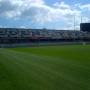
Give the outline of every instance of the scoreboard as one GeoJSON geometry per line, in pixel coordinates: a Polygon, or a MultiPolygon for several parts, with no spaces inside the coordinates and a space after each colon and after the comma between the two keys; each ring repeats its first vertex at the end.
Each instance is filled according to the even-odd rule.
{"type": "Polygon", "coordinates": [[[81,23],[80,26],[80,31],[89,32],[90,32],[90,23],[81,23]]]}

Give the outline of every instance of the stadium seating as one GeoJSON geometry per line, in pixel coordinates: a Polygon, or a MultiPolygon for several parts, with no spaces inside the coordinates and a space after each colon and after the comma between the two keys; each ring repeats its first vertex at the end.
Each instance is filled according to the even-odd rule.
{"type": "Polygon", "coordinates": [[[54,30],[40,29],[22,29],[18,28],[20,29],[14,28],[0,28],[0,43],[20,43],[24,42],[22,43],[26,42],[24,43],[28,42],[32,42],[43,41],[75,41],[73,40],[77,41],[75,40],[79,41],[82,40],[86,41],[90,41],[90,33],[88,32],[79,31],[75,30],[77,31],[71,30],[54,30]]]}

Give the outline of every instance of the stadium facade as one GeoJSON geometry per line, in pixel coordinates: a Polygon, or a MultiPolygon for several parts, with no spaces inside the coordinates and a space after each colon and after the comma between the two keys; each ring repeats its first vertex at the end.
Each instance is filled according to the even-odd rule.
{"type": "Polygon", "coordinates": [[[90,32],[90,23],[81,23],[80,26],[80,30],[86,32],[90,32]]]}
{"type": "Polygon", "coordinates": [[[19,44],[17,45],[22,44],[27,44],[31,45],[33,43],[37,44],[40,43],[57,43],[68,42],[72,42],[70,43],[75,42],[82,42],[80,41],[86,42],[90,42],[90,32],[86,32],[81,30],[82,31],[68,30],[55,30],[39,29],[31,29],[15,28],[0,28],[0,45],[7,45],[5,44],[9,45],[7,44],[11,45],[14,44],[12,45],[19,44]]]}

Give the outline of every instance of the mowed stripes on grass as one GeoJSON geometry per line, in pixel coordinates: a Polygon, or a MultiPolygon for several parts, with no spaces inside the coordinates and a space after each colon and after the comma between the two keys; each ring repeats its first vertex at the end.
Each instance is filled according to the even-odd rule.
{"type": "Polygon", "coordinates": [[[0,51],[0,90],[90,90],[90,45],[84,45],[86,46],[80,45],[68,45],[66,46],[50,46],[36,47],[18,48],[11,48],[5,49],[7,48],[1,48],[0,51]]]}

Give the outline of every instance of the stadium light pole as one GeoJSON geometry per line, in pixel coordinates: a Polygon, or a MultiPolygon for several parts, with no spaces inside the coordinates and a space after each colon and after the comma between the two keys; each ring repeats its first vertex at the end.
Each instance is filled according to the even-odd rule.
{"type": "Polygon", "coordinates": [[[74,14],[74,16],[74,42],[75,40],[75,20],[76,18],[74,14]]]}
{"type": "Polygon", "coordinates": [[[75,14],[74,16],[74,32],[75,30],[75,14]]]}
{"type": "Polygon", "coordinates": [[[81,15],[81,24],[83,22],[82,17],[81,15]]]}
{"type": "MultiPolygon", "coordinates": [[[[86,45],[85,41],[84,43],[84,38],[82,37],[81,39],[82,45],[86,45]]],[[[83,19],[81,15],[81,23],[83,23],[83,19]]]]}

